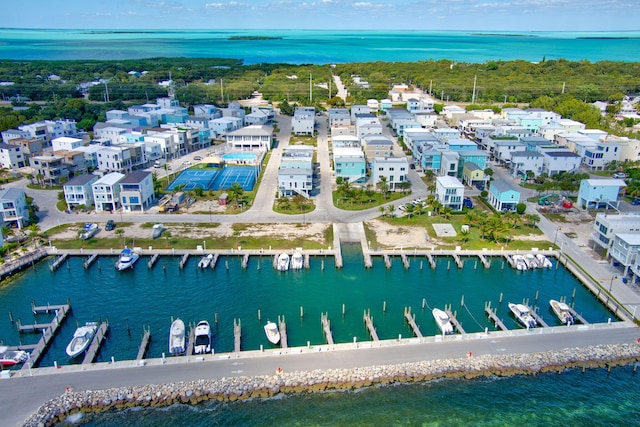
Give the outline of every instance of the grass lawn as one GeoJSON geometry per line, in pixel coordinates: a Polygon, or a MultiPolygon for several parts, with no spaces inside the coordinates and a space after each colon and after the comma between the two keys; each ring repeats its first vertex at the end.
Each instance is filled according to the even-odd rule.
{"type": "Polygon", "coordinates": [[[335,190],[332,195],[334,206],[340,209],[356,211],[359,210],[363,210],[379,206],[405,197],[411,193],[393,192],[389,192],[384,198],[382,194],[376,192],[369,195],[356,193],[353,198],[346,199],[341,196],[341,192],[335,190]]]}

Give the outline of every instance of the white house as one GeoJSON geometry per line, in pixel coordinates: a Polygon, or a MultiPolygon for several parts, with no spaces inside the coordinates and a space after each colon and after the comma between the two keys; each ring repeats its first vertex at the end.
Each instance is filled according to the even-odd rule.
{"type": "Polygon", "coordinates": [[[346,108],[331,108],[328,113],[329,115],[329,123],[330,127],[341,126],[347,126],[351,124],[351,116],[349,110],[346,108]]]}
{"type": "Polygon", "coordinates": [[[113,172],[105,175],[92,184],[92,189],[96,212],[100,212],[107,211],[112,212],[119,208],[120,204],[120,188],[119,183],[125,176],[123,173],[113,172]]]}
{"type": "Polygon", "coordinates": [[[511,172],[514,177],[519,175],[526,177],[528,171],[534,172],[534,176],[538,176],[542,173],[544,166],[543,155],[536,151],[524,150],[526,151],[519,151],[511,153],[511,172]]]}
{"type": "Polygon", "coordinates": [[[76,176],[63,185],[63,190],[66,203],[68,207],[73,207],[84,206],[88,208],[94,206],[94,201],[92,185],[100,178],[96,175],[83,174],[76,176]]]}
{"type": "Polygon", "coordinates": [[[128,212],[137,211],[143,212],[150,207],[155,200],[155,194],[153,184],[152,173],[145,171],[134,171],[119,181],[120,193],[120,201],[123,210],[128,212]]]}
{"type": "Polygon", "coordinates": [[[279,197],[286,196],[291,196],[298,194],[308,197],[310,192],[313,188],[313,158],[314,148],[310,146],[301,145],[299,146],[291,146],[284,149],[278,173],[278,191],[279,197]]]}
{"type": "Polygon", "coordinates": [[[294,111],[294,115],[291,121],[291,130],[293,134],[302,135],[313,135],[315,126],[315,107],[296,107],[294,111]]]}
{"type": "Polygon", "coordinates": [[[52,149],[53,151],[62,150],[72,151],[84,145],[83,140],[78,138],[66,137],[59,137],[52,140],[51,143],[52,149]]]}
{"type": "Polygon", "coordinates": [[[26,200],[26,196],[23,190],[16,188],[8,188],[0,191],[0,214],[2,218],[3,224],[10,227],[14,226],[20,229],[27,224],[29,217],[28,208],[26,200]]]}
{"type": "Polygon", "coordinates": [[[557,150],[542,151],[543,156],[544,170],[542,171],[550,176],[563,172],[569,172],[578,170],[581,162],[581,157],[573,152],[557,150]]]}
{"type": "Polygon", "coordinates": [[[0,143],[0,168],[11,169],[20,168],[25,166],[25,158],[23,154],[21,146],[7,144],[5,143],[0,143]]]}
{"type": "Polygon", "coordinates": [[[225,136],[226,140],[226,145],[228,150],[254,150],[269,151],[271,147],[272,141],[273,127],[268,125],[262,125],[260,126],[248,126],[229,133],[225,136]]]}
{"type": "Polygon", "coordinates": [[[381,182],[381,178],[385,177],[390,191],[394,191],[398,189],[403,189],[404,184],[402,183],[409,182],[408,177],[409,165],[406,157],[396,158],[375,157],[371,165],[371,173],[372,183],[375,187],[381,182]]]}
{"type": "Polygon", "coordinates": [[[456,211],[462,210],[464,197],[464,186],[456,177],[450,176],[438,176],[436,179],[436,198],[443,206],[447,206],[456,211]]]}
{"type": "Polygon", "coordinates": [[[604,213],[597,213],[595,219],[591,236],[592,240],[602,249],[606,252],[610,249],[616,234],[640,233],[640,215],[636,214],[622,214],[612,215],[604,213]]]}

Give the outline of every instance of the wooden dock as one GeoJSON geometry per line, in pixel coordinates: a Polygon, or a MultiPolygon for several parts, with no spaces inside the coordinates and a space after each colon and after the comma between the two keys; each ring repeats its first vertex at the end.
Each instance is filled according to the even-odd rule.
{"type": "Polygon", "coordinates": [[[309,269],[310,267],[310,255],[307,253],[305,253],[304,256],[304,267],[305,269],[309,269]]]}
{"type": "Polygon", "coordinates": [[[195,340],[195,327],[192,326],[194,325],[191,325],[189,334],[188,339],[186,351],[186,356],[191,356],[193,355],[195,340]]]}
{"type": "Polygon", "coordinates": [[[90,345],[85,354],[82,364],[88,364],[93,363],[96,357],[100,347],[103,341],[107,334],[109,328],[108,321],[105,321],[100,324],[94,337],[90,345]]]}
{"type": "Polygon", "coordinates": [[[183,254],[181,259],[179,263],[179,268],[182,269],[183,269],[187,262],[190,255],[189,253],[184,253],[186,254],[183,254]]]}
{"type": "Polygon", "coordinates": [[[376,331],[373,323],[373,319],[369,312],[365,310],[364,312],[363,319],[368,329],[370,335],[373,341],[379,341],[379,338],[376,331]]]}
{"type": "Polygon", "coordinates": [[[504,256],[507,261],[512,268],[516,268],[516,265],[514,261],[510,255],[506,254],[504,256]]]}
{"type": "Polygon", "coordinates": [[[494,311],[489,307],[491,306],[486,306],[485,308],[485,312],[488,316],[494,323],[495,326],[503,331],[508,331],[508,329],[504,324],[497,316],[494,311]]]}
{"type": "Polygon", "coordinates": [[[94,261],[98,258],[98,254],[93,254],[85,260],[83,264],[84,268],[84,269],[88,269],[94,261]]]}
{"type": "Polygon", "coordinates": [[[409,307],[405,307],[404,310],[404,317],[411,327],[415,336],[419,338],[422,338],[423,336],[418,326],[415,321],[415,314],[411,315],[411,308],[409,307]]]}
{"type": "Polygon", "coordinates": [[[363,252],[364,267],[368,269],[372,268],[373,266],[371,254],[368,252],[363,252]]]}
{"type": "Polygon", "coordinates": [[[460,255],[454,254],[452,254],[452,258],[453,257],[456,264],[459,269],[463,268],[464,263],[463,262],[459,256],[460,255]]]}
{"type": "Polygon", "coordinates": [[[287,334],[286,330],[286,326],[285,317],[283,316],[278,316],[278,326],[280,334],[280,342],[281,348],[285,349],[288,348],[287,334]]]}
{"type": "Polygon", "coordinates": [[[386,268],[389,269],[392,267],[392,263],[391,259],[389,255],[385,253],[386,254],[383,254],[384,263],[386,268]]]}
{"type": "Polygon", "coordinates": [[[210,264],[210,267],[211,269],[215,269],[219,256],[219,254],[217,253],[215,253],[213,258],[210,264]]]}
{"type": "Polygon", "coordinates": [[[49,265],[50,271],[52,271],[52,272],[58,269],[67,258],[68,257],[68,253],[64,253],[64,254],[58,257],[53,263],[49,265]]]}
{"type": "Polygon", "coordinates": [[[48,305],[43,307],[31,306],[33,311],[39,313],[50,313],[44,310],[56,310],[56,314],[51,323],[47,325],[47,328],[43,330],[42,336],[32,349],[29,360],[23,364],[22,369],[28,369],[33,367],[40,359],[51,341],[57,332],[62,323],[71,309],[70,303],[64,305],[52,306],[48,305]]]}
{"type": "Polygon", "coordinates": [[[410,268],[410,264],[409,259],[407,255],[403,253],[401,256],[402,262],[405,269],[409,269],[410,268]]]}
{"type": "Polygon", "coordinates": [[[445,312],[449,317],[450,320],[453,324],[455,328],[460,334],[464,335],[467,333],[466,332],[461,325],[457,319],[457,317],[452,313],[450,309],[446,309],[445,312]]]}
{"type": "Polygon", "coordinates": [[[536,311],[527,305],[524,305],[529,309],[531,316],[535,319],[538,324],[544,327],[548,327],[549,325],[538,315],[536,311]]]}
{"type": "Polygon", "coordinates": [[[247,269],[249,261],[250,256],[247,252],[247,254],[244,254],[243,258],[241,263],[242,269],[247,269]]]}
{"type": "Polygon", "coordinates": [[[241,319],[234,319],[234,352],[239,353],[241,350],[241,319]]]}
{"type": "Polygon", "coordinates": [[[47,251],[41,248],[34,252],[24,255],[6,263],[0,268],[0,281],[12,275],[16,272],[24,269],[31,265],[34,266],[37,261],[48,256],[47,251]]]}
{"type": "Polygon", "coordinates": [[[588,325],[589,323],[586,319],[576,312],[573,308],[569,306],[569,310],[573,317],[585,325],[588,325]]]}
{"type": "Polygon", "coordinates": [[[428,261],[432,269],[436,270],[436,262],[434,258],[431,254],[426,254],[428,261]]]}
{"type": "Polygon", "coordinates": [[[144,331],[142,338],[141,344],[140,344],[136,358],[137,361],[142,360],[144,357],[148,348],[151,338],[151,333],[150,328],[145,328],[144,331]]]}
{"type": "Polygon", "coordinates": [[[150,270],[153,267],[159,256],[159,254],[155,253],[157,254],[153,254],[147,264],[147,266],[150,270]]]}
{"type": "Polygon", "coordinates": [[[480,254],[478,256],[484,267],[485,268],[487,269],[490,268],[490,262],[484,255],[480,254]]]}
{"type": "Polygon", "coordinates": [[[321,313],[321,322],[324,333],[328,344],[330,345],[334,345],[334,342],[332,334],[330,327],[330,322],[328,319],[328,314],[326,313],[321,313]]]}

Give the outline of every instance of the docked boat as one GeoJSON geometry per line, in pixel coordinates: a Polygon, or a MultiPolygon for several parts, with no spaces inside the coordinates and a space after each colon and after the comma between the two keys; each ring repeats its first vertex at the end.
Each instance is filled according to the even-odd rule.
{"type": "Polygon", "coordinates": [[[88,322],[83,326],[77,328],[72,339],[66,347],[66,353],[71,359],[83,353],[87,349],[94,337],[98,327],[98,322],[88,322]]]}
{"type": "Polygon", "coordinates": [[[537,323],[533,316],[532,316],[528,307],[523,304],[519,304],[509,303],[508,306],[511,311],[519,322],[527,328],[527,329],[536,327],[537,323]]]}
{"type": "Polygon", "coordinates": [[[528,268],[523,256],[524,255],[513,255],[512,258],[514,262],[516,270],[524,271],[528,270],[528,268]]]}
{"type": "Polygon", "coordinates": [[[164,224],[154,224],[152,228],[152,234],[151,232],[152,239],[156,239],[160,237],[165,229],[163,225],[164,224]]]}
{"type": "Polygon", "coordinates": [[[29,353],[25,351],[21,350],[9,350],[9,347],[5,346],[0,346],[0,364],[3,366],[11,366],[25,362],[29,357],[29,353]]]}
{"type": "Polygon", "coordinates": [[[200,354],[211,353],[211,330],[210,326],[208,322],[203,320],[198,323],[195,330],[194,354],[200,354]]]}
{"type": "Polygon", "coordinates": [[[575,323],[570,307],[565,303],[552,299],[549,301],[552,309],[554,313],[561,322],[566,325],[571,325],[575,323]]]}
{"type": "Polygon", "coordinates": [[[278,256],[277,261],[277,270],[280,271],[286,271],[289,269],[290,259],[289,255],[285,253],[282,253],[278,256]]]}
{"type": "Polygon", "coordinates": [[[265,334],[267,338],[272,344],[277,345],[280,341],[280,333],[278,329],[278,327],[275,322],[268,321],[264,326],[264,328],[265,334]]]}
{"type": "Polygon", "coordinates": [[[453,325],[448,314],[444,311],[437,308],[432,309],[432,313],[438,327],[443,334],[452,334],[454,331],[453,325]]]}
{"type": "Polygon", "coordinates": [[[531,253],[527,254],[526,253],[523,257],[528,269],[534,269],[539,267],[538,261],[535,255],[531,253]]]}
{"type": "Polygon", "coordinates": [[[553,267],[553,263],[545,255],[541,254],[536,254],[536,257],[538,261],[540,268],[551,268],[553,267]]]}
{"type": "Polygon", "coordinates": [[[177,318],[172,323],[170,328],[169,343],[169,351],[171,355],[175,356],[184,354],[186,350],[185,343],[185,327],[184,323],[181,319],[177,318]]]}
{"type": "Polygon", "coordinates": [[[125,247],[121,252],[117,262],[116,261],[115,267],[117,270],[122,271],[133,267],[136,261],[139,259],[139,255],[130,249],[125,247]]]}
{"type": "Polygon", "coordinates": [[[204,256],[199,260],[198,267],[204,269],[209,267],[214,257],[213,254],[209,254],[204,256]]]}
{"type": "Polygon", "coordinates": [[[304,258],[302,254],[298,252],[296,252],[292,255],[291,259],[290,268],[293,270],[298,270],[303,269],[304,265],[304,258]]]}
{"type": "Polygon", "coordinates": [[[87,240],[94,236],[98,231],[99,230],[98,225],[97,223],[92,223],[90,224],[86,224],[84,225],[82,230],[79,235],[80,240],[87,240]]]}

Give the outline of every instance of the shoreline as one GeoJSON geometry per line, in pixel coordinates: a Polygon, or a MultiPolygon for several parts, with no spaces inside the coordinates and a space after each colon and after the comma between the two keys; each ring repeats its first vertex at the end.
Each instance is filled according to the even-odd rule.
{"type": "Polygon", "coordinates": [[[640,362],[640,345],[634,343],[600,345],[524,354],[474,356],[470,353],[464,358],[429,360],[389,365],[378,365],[360,368],[281,372],[270,375],[246,376],[151,385],[124,387],[76,392],[70,390],[40,406],[37,411],[25,420],[24,426],[51,426],[78,412],[94,413],[138,407],[165,407],[176,403],[191,404],[214,400],[230,402],[258,398],[270,398],[280,395],[307,394],[329,391],[349,391],[366,387],[406,383],[425,382],[446,378],[469,379],[492,376],[509,377],[517,375],[535,375],[539,373],[561,372],[568,369],[590,369],[618,367],[640,362]]]}

